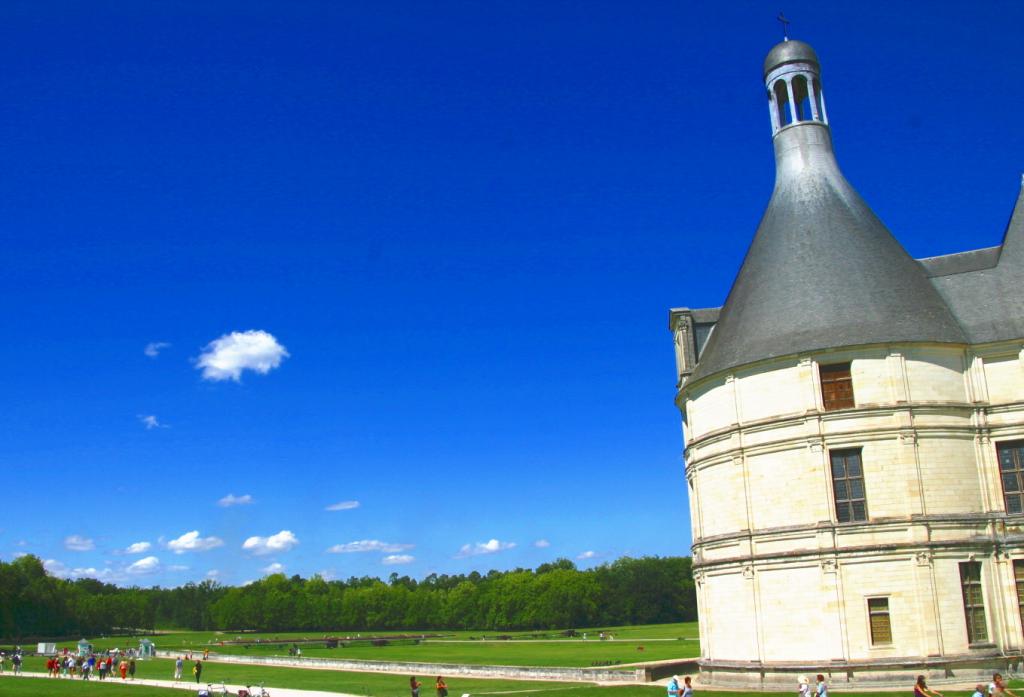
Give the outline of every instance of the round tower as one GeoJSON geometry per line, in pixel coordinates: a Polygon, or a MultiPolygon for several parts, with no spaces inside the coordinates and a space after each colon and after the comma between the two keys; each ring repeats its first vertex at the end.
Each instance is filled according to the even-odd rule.
{"type": "MultiPolygon", "coordinates": [[[[777,170],[772,196],[724,306],[705,310],[676,309],[672,314],[679,369],[677,404],[683,415],[701,639],[702,681],[728,685],[793,684],[798,673],[825,674],[832,683],[902,682],[920,672],[937,681],[1007,668],[1020,661],[1024,637],[1024,520],[1013,516],[1024,512],[1024,342],[1017,324],[980,342],[968,318],[1001,301],[999,287],[977,290],[995,276],[998,260],[987,270],[977,251],[951,256],[941,263],[911,258],[845,178],[835,158],[818,57],[807,43],[787,40],[771,49],[763,66],[777,170]],[[959,280],[947,284],[950,268],[959,280]]],[[[1021,276],[1019,264],[1006,275],[1021,276]]]]}

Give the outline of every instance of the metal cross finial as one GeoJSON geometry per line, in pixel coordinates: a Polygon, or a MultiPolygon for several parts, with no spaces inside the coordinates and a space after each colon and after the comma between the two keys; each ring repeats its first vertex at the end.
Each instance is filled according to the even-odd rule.
{"type": "Polygon", "coordinates": [[[785,18],[784,14],[781,10],[777,16],[777,20],[782,24],[784,36],[784,41],[789,41],[788,32],[788,26],[791,22],[785,18]]]}

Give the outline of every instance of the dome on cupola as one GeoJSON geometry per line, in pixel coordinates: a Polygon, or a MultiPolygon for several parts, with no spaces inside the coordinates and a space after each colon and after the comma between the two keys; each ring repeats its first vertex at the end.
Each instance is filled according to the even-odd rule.
{"type": "Polygon", "coordinates": [[[821,88],[820,69],[814,49],[802,42],[789,40],[776,45],[767,56],[765,67],[776,162],[776,181],[772,196],[719,318],[692,375],[693,380],[769,358],[842,347],[893,342],[967,343],[964,332],[920,265],[912,259],[841,173],[833,152],[831,133],[821,88]],[[776,69],[789,64],[793,69],[776,69]]]}

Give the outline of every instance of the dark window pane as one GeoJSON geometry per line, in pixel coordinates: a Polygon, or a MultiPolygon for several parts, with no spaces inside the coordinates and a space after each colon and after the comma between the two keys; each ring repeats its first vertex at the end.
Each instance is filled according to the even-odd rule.
{"type": "Polygon", "coordinates": [[[865,502],[861,501],[854,501],[852,504],[853,511],[852,516],[853,520],[858,521],[864,521],[867,519],[865,502]]]}
{"type": "Polygon", "coordinates": [[[1024,506],[1022,506],[1022,496],[1018,494],[1010,494],[1005,497],[1006,503],[1006,509],[1008,514],[1018,514],[1024,512],[1024,506]]]}
{"type": "Polygon", "coordinates": [[[839,457],[833,457],[831,465],[833,478],[838,478],[845,477],[845,462],[843,458],[839,457]]]}
{"type": "Polygon", "coordinates": [[[850,498],[847,486],[847,480],[838,480],[834,482],[835,490],[835,498],[838,500],[846,500],[850,498]]]}
{"type": "Polygon", "coordinates": [[[841,504],[837,504],[837,516],[838,522],[851,522],[852,520],[850,509],[849,505],[845,503],[841,504]]]}
{"type": "Polygon", "coordinates": [[[857,454],[853,454],[846,458],[847,471],[848,477],[862,477],[863,475],[861,465],[860,456],[857,454]]]}
{"type": "Polygon", "coordinates": [[[863,481],[862,479],[849,479],[850,497],[854,499],[864,499],[865,495],[863,481]]]}
{"type": "Polygon", "coordinates": [[[1021,444],[1017,442],[996,444],[997,456],[1001,473],[1001,484],[1003,489],[1006,514],[1019,514],[1024,513],[1024,507],[1022,507],[1022,498],[1019,494],[1024,490],[1024,476],[1021,444]]]}

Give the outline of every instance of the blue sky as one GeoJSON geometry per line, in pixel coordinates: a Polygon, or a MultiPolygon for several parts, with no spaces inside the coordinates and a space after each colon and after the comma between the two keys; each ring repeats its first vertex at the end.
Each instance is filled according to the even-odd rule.
{"type": "MultiPolygon", "coordinates": [[[[35,552],[56,572],[146,585],[214,578],[237,585],[271,570],[331,576],[448,573],[527,566],[567,556],[585,567],[627,554],[684,555],[691,544],[667,308],[721,305],[770,194],[774,172],[760,62],[780,36],[776,6],[763,3],[589,2],[199,2],[103,3],[5,2],[0,9],[0,239],[2,318],[0,559],[35,552]]],[[[929,256],[999,243],[1024,171],[1021,3],[795,3],[785,4],[794,35],[817,48],[838,158],[847,176],[914,256],[929,256]]]]}

